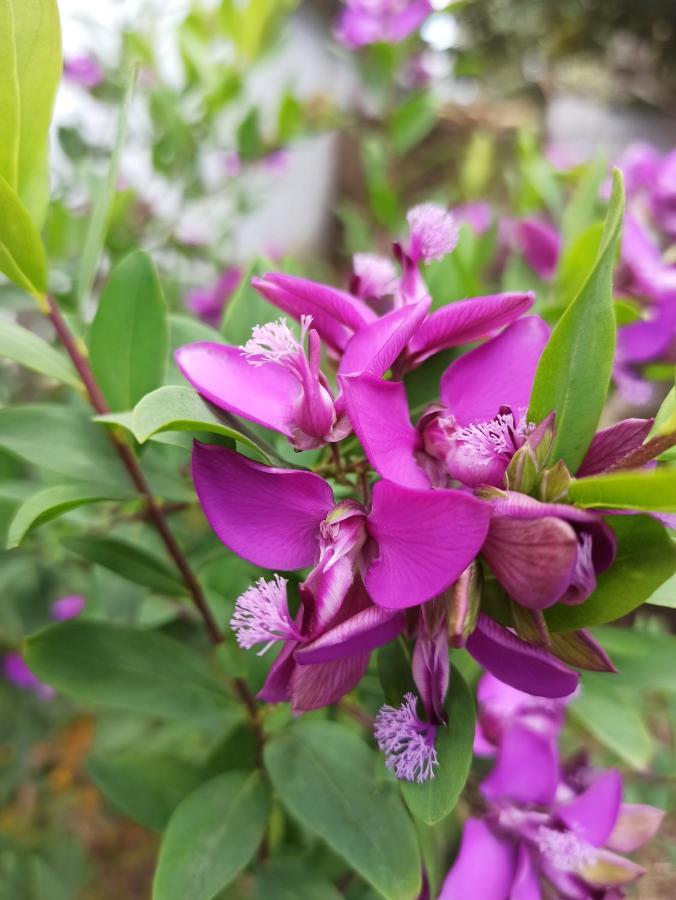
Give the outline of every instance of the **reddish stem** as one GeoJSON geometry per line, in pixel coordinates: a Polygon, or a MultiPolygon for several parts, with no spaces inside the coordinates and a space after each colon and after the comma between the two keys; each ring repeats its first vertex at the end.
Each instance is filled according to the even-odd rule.
{"type": "Polygon", "coordinates": [[[608,472],[629,469],[639,468],[658,457],[672,447],[676,445],[676,433],[673,433],[665,435],[657,436],[637,449],[628,454],[606,470],[608,472]]]}

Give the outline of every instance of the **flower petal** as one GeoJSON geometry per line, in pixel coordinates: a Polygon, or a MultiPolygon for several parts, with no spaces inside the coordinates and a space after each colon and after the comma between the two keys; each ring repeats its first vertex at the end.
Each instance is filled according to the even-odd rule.
{"type": "Polygon", "coordinates": [[[326,631],[323,635],[299,648],[296,652],[296,660],[301,665],[322,663],[354,654],[370,651],[396,638],[404,629],[406,622],[404,613],[396,610],[387,610],[372,604],[355,615],[326,631]]]}
{"type": "Polygon", "coordinates": [[[519,848],[516,872],[511,892],[509,896],[509,900],[541,900],[542,895],[540,891],[538,874],[532,861],[530,850],[526,844],[521,844],[519,848]]]}
{"type": "Polygon", "coordinates": [[[537,696],[555,698],[568,696],[576,690],[580,676],[545,650],[524,641],[483,613],[479,617],[476,629],[468,639],[466,649],[483,667],[498,679],[523,692],[537,696]]]}
{"type": "Polygon", "coordinates": [[[575,477],[585,477],[601,473],[613,466],[630,453],[641,447],[651,428],[654,420],[633,418],[621,421],[596,433],[577,472],[575,477]]]}
{"type": "Polygon", "coordinates": [[[664,811],[646,804],[621,804],[618,817],[612,832],[607,841],[607,847],[611,850],[621,853],[632,852],[652,838],[659,828],[665,815],[664,811]]]}
{"type": "Polygon", "coordinates": [[[486,541],[482,549],[482,554],[495,576],[515,601],[531,609],[545,609],[558,601],[569,586],[577,558],[578,544],[576,533],[569,523],[559,518],[550,516],[537,519],[523,520],[495,514],[491,521],[486,541]]]}
{"type": "Polygon", "coordinates": [[[293,656],[296,645],[295,641],[286,641],[282,649],[273,663],[269,671],[263,686],[257,695],[258,699],[271,703],[287,702],[291,696],[290,680],[296,665],[293,656]]]}
{"type": "Polygon", "coordinates": [[[468,343],[491,334],[496,330],[508,324],[528,310],[534,302],[534,294],[530,293],[506,293],[477,297],[448,304],[432,314],[412,338],[409,345],[411,366],[416,366],[432,355],[444,349],[468,343]]]}
{"type": "Polygon", "coordinates": [[[334,703],[355,688],[365,673],[368,666],[370,652],[365,652],[315,665],[296,665],[291,678],[291,709],[294,714],[321,708],[334,703]]]}
{"type": "Polygon", "coordinates": [[[177,364],[183,375],[204,398],[224,410],[290,436],[292,431],[293,404],[300,390],[299,383],[290,371],[276,364],[253,366],[238,347],[208,342],[196,342],[177,349],[175,356],[177,364]]]}
{"type": "Polygon", "coordinates": [[[497,837],[485,822],[474,818],[468,818],[465,823],[458,855],[442,886],[439,900],[469,900],[473,898],[484,900],[504,900],[509,897],[516,866],[516,847],[510,843],[497,837]]]}
{"type": "Polygon", "coordinates": [[[363,447],[369,461],[380,475],[396,483],[411,487],[424,488],[429,487],[429,480],[416,462],[415,452],[421,448],[421,440],[418,432],[410,422],[407,396],[402,382],[385,381],[372,375],[365,374],[360,376],[339,376],[350,422],[363,447]]]}
{"type": "Polygon", "coordinates": [[[630,884],[645,874],[645,869],[632,861],[609,851],[602,849],[598,851],[595,862],[578,870],[577,874],[592,885],[602,887],[610,887],[630,884]]]}
{"type": "Polygon", "coordinates": [[[454,361],[442,376],[440,388],[442,400],[461,426],[490,420],[497,414],[501,406],[509,406],[515,415],[527,409],[536,369],[542,352],[548,340],[550,331],[548,326],[540,317],[530,316],[513,323],[499,335],[454,361]]]}
{"type": "Polygon", "coordinates": [[[611,769],[598,776],[586,790],[571,801],[558,805],[555,810],[558,818],[580,838],[596,847],[604,846],[618,819],[622,794],[622,780],[618,770],[611,769]]]}
{"type": "Polygon", "coordinates": [[[401,354],[428,314],[431,300],[427,298],[418,302],[401,307],[362,327],[348,343],[340,362],[338,371],[342,374],[352,374],[367,371],[376,375],[383,375],[401,354]]]}
{"type": "Polygon", "coordinates": [[[454,490],[417,490],[395,484],[390,481],[379,481],[374,486],[371,512],[367,522],[367,529],[377,545],[377,555],[367,568],[364,583],[373,601],[387,608],[405,608],[419,604],[436,596],[452,584],[478,553],[486,534],[490,515],[490,507],[470,495],[454,490]]]}
{"type": "Polygon", "coordinates": [[[526,262],[540,278],[547,280],[552,278],[555,272],[558,261],[561,245],[560,233],[547,222],[536,218],[528,217],[518,220],[515,224],[515,238],[526,262]]]}
{"type": "Polygon", "coordinates": [[[499,748],[495,765],[481,786],[481,792],[488,799],[492,801],[507,799],[517,803],[532,804],[550,804],[554,799],[560,776],[558,755],[555,741],[551,736],[543,735],[516,723],[505,731],[499,748]]]}
{"type": "Polygon", "coordinates": [[[211,526],[222,542],[234,552],[253,563],[266,568],[288,570],[305,567],[313,563],[317,557],[319,525],[334,504],[331,488],[321,477],[312,473],[264,466],[223,447],[195,442],[193,450],[193,479],[200,503],[211,526]]]}

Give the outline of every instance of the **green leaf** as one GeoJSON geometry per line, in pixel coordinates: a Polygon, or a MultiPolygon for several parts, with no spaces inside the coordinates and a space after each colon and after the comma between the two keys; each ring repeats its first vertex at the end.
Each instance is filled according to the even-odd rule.
{"type": "Polygon", "coordinates": [[[299,859],[278,857],[266,861],[263,865],[257,868],[255,879],[255,900],[317,900],[340,900],[343,896],[331,883],[299,859]]]}
{"type": "Polygon", "coordinates": [[[225,888],[248,864],[262,840],[269,810],[269,796],[259,772],[249,774],[234,772],[218,776],[208,781],[191,794],[178,806],[169,823],[161,848],[153,885],[152,900],[211,900],[225,888]]]}
{"type": "Polygon", "coordinates": [[[0,325],[0,356],[10,359],[34,371],[62,382],[78,390],[81,386],[78,376],[69,360],[46,341],[27,329],[9,320],[1,320],[0,325]]]}
{"type": "Polygon", "coordinates": [[[140,584],[157,592],[171,596],[181,596],[186,592],[183,584],[164,561],[135,544],[115,538],[85,535],[64,538],[62,542],[66,548],[90,561],[110,570],[130,581],[140,584]]]}
{"type": "Polygon", "coordinates": [[[300,721],[268,744],[264,752],[265,765],[284,806],[304,826],[319,835],[363,877],[388,900],[411,900],[420,889],[420,859],[414,827],[402,804],[395,786],[383,777],[383,763],[358,736],[336,723],[324,721],[300,721]]]}
{"type": "Polygon", "coordinates": [[[672,513],[676,512],[676,468],[664,467],[652,470],[638,470],[620,471],[572,480],[569,487],[569,498],[578,505],[589,508],[641,510],[639,511],[672,513]]]}
{"type": "Polygon", "coordinates": [[[445,706],[448,717],[448,725],[437,728],[435,745],[439,762],[434,778],[420,784],[411,782],[399,782],[406,803],[414,816],[427,824],[432,825],[444,818],[453,810],[466,783],[472,759],[475,714],[473,698],[459,671],[454,668],[451,675],[450,687],[445,706]]]}
{"type": "Polygon", "coordinates": [[[562,217],[562,231],[566,246],[578,235],[591,225],[595,221],[600,188],[608,169],[607,161],[602,155],[598,155],[587,164],[562,217]]]}
{"type": "Polygon", "coordinates": [[[603,233],[603,221],[592,224],[574,236],[569,245],[564,248],[558,264],[555,278],[553,307],[555,311],[564,311],[576,297],[579,293],[589,273],[593,268],[598,255],[603,233]]]}
{"type": "Polygon", "coordinates": [[[48,135],[55,95],[61,76],[61,35],[58,8],[55,0],[0,0],[0,119],[2,126],[0,133],[0,175],[19,196],[39,226],[42,222],[48,199],[48,135]]]}
{"type": "Polygon", "coordinates": [[[279,318],[279,310],[262,297],[251,285],[251,278],[255,276],[261,276],[271,267],[267,260],[261,259],[253,262],[248,268],[241,281],[237,290],[227,305],[222,325],[223,333],[229,343],[237,345],[242,345],[250,338],[253,327],[259,324],[264,324],[279,318]]]}
{"type": "Polygon", "coordinates": [[[200,784],[200,775],[198,770],[184,761],[167,754],[126,752],[112,756],[94,756],[89,759],[87,769],[95,784],[118,810],[146,828],[162,832],[179,803],[200,784]]]}
{"type": "Polygon", "coordinates": [[[404,154],[413,148],[429,133],[436,123],[436,109],[431,96],[428,90],[409,96],[394,113],[391,120],[389,130],[392,145],[397,153],[404,154]]]}
{"type": "Polygon", "coordinates": [[[7,548],[13,548],[19,545],[30,531],[80,506],[110,500],[128,499],[135,495],[130,491],[104,491],[100,486],[79,484],[69,484],[45,488],[31,495],[19,506],[10,525],[7,540],[7,548]]]}
{"type": "Polygon", "coordinates": [[[613,178],[613,188],[606,218],[603,237],[596,262],[579,293],[560,318],[542,355],[536,373],[528,416],[530,421],[541,422],[552,410],[556,412],[556,434],[551,456],[552,462],[562,458],[571,472],[575,472],[580,464],[596,429],[606,398],[612,370],[615,344],[615,320],[613,307],[612,278],[621,228],[624,198],[621,174],[616,169],[613,178]]]}
{"type": "Polygon", "coordinates": [[[11,186],[0,175],[0,271],[20,287],[38,299],[44,298],[46,292],[47,272],[45,253],[40,235],[27,210],[11,186]]]}
{"type": "Polygon", "coordinates": [[[125,258],[113,271],[101,295],[96,315],[92,324],[89,343],[92,370],[113,411],[130,409],[145,395],[162,384],[168,351],[168,333],[165,302],[155,268],[149,256],[141,251],[136,251],[125,258]]]}
{"type": "Polygon", "coordinates": [[[239,442],[246,444],[259,452],[265,460],[269,461],[265,452],[254,439],[237,430],[236,423],[220,410],[201,398],[193,388],[179,386],[165,386],[145,396],[135,407],[131,421],[131,427],[136,438],[140,443],[144,443],[155,434],[171,431],[204,431],[229,437],[239,442]]]}
{"type": "Polygon", "coordinates": [[[104,485],[127,490],[130,483],[129,478],[103,429],[91,421],[88,415],[77,409],[57,405],[35,404],[28,406],[18,406],[0,410],[0,446],[21,457],[32,464],[68,477],[92,484],[98,484],[103,492],[104,485]]]}
{"type": "Polygon", "coordinates": [[[127,133],[127,119],[136,79],[137,70],[133,68],[129,73],[126,93],[119,112],[115,137],[108,171],[105,178],[101,181],[94,199],[87,232],[82,250],[76,282],[76,294],[78,307],[81,312],[91,293],[99,266],[104,245],[112,202],[116,188],[121,157],[127,133]]]}
{"type": "Polygon", "coordinates": [[[626,615],[650,597],[656,589],[676,571],[676,550],[663,526],[650,516],[613,516],[612,525],[618,540],[617,556],[612,566],[598,575],[596,591],[580,606],[567,606],[560,604],[544,612],[550,629],[556,631],[574,630],[612,621],[626,615]]]}
{"type": "MultiPolygon", "coordinates": [[[[673,662],[676,657],[676,638],[670,634],[649,632],[611,626],[594,628],[594,636],[598,639],[619,670],[612,677],[612,685],[634,691],[654,690],[672,692],[676,691],[676,680],[673,675],[673,662]]],[[[593,685],[597,680],[602,683],[609,677],[604,674],[584,674],[584,682],[593,685]]]]}
{"type": "Polygon", "coordinates": [[[207,672],[201,655],[179,642],[160,634],[81,619],[58,623],[29,638],[26,644],[26,662],[38,677],[65,694],[83,703],[131,710],[147,714],[179,719],[228,714],[233,703],[207,672]]]}
{"type": "Polygon", "coordinates": [[[583,675],[583,687],[579,694],[569,706],[571,716],[601,743],[629,765],[642,771],[647,768],[653,755],[654,749],[652,740],[640,713],[628,702],[625,694],[597,680],[591,680],[583,675]]]}

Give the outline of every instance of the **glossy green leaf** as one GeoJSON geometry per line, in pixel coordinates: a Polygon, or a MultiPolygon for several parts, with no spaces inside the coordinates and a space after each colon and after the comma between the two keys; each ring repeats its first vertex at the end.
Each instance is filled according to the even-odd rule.
{"type": "Polygon", "coordinates": [[[601,743],[633,768],[643,770],[647,768],[654,753],[654,746],[649,732],[638,710],[628,703],[625,695],[611,686],[596,680],[592,681],[583,676],[582,688],[580,692],[569,706],[571,716],[601,743]]]}
{"type": "Polygon", "coordinates": [[[12,187],[0,175],[0,271],[16,284],[38,299],[43,298],[46,292],[47,271],[45,253],[40,235],[27,210],[12,187]]]}
{"type": "Polygon", "coordinates": [[[50,627],[29,638],[26,644],[26,661],[36,675],[63,693],[83,703],[136,711],[146,714],[179,719],[228,713],[233,703],[208,673],[201,654],[174,640],[161,634],[99,622],[80,619],[63,622],[50,627]]]}
{"type": "Polygon", "coordinates": [[[27,329],[12,321],[2,320],[0,324],[0,356],[14,361],[34,371],[46,376],[60,381],[74,388],[80,388],[80,381],[72,365],[68,359],[46,341],[27,329]]]}
{"type": "Polygon", "coordinates": [[[676,609],[676,574],[666,581],[655,591],[647,598],[646,602],[652,605],[664,607],[665,608],[676,609]]]}
{"type": "Polygon", "coordinates": [[[590,225],[573,236],[569,245],[564,248],[561,254],[555,277],[552,305],[556,311],[562,311],[566,309],[579,293],[584,284],[588,274],[593,268],[598,255],[603,233],[603,222],[598,222],[590,225]]]}
{"type": "Polygon", "coordinates": [[[101,260],[108,224],[110,211],[118,179],[119,167],[127,131],[127,118],[136,80],[136,70],[132,69],[129,74],[127,89],[119,112],[114,143],[107,174],[100,182],[94,199],[87,232],[82,250],[76,284],[76,292],[78,307],[82,312],[90,296],[101,260]]]}
{"type": "Polygon", "coordinates": [[[27,406],[18,406],[0,410],[0,446],[17,455],[34,465],[80,481],[99,485],[102,490],[104,485],[127,490],[130,483],[129,476],[121,464],[104,430],[90,420],[88,415],[80,410],[57,405],[34,404],[27,406]]]}
{"type": "Polygon", "coordinates": [[[566,606],[561,603],[546,611],[545,615],[549,628],[556,631],[574,630],[608,622],[623,617],[649,598],[654,591],[676,571],[676,550],[661,523],[648,516],[615,516],[608,519],[618,539],[617,555],[612,567],[598,575],[596,591],[582,604],[577,606],[566,606]]]}
{"type": "Polygon", "coordinates": [[[141,751],[107,756],[94,756],[89,759],[87,769],[95,784],[118,810],[146,828],[162,832],[178,804],[200,784],[200,772],[193,766],[169,754],[145,753],[141,751]]]}
{"type": "Polygon", "coordinates": [[[452,669],[449,691],[445,706],[448,717],[448,725],[437,728],[435,744],[439,763],[434,778],[423,783],[401,782],[400,786],[406,803],[414,816],[430,826],[444,818],[453,810],[466,783],[472,759],[475,714],[473,698],[458,669],[452,669]]]}
{"type": "Polygon", "coordinates": [[[641,511],[671,513],[676,512],[676,468],[665,467],[652,470],[638,470],[620,471],[573,480],[570,484],[569,491],[570,499],[578,505],[589,508],[637,510],[641,511]]]}
{"type": "Polygon", "coordinates": [[[277,857],[267,861],[257,868],[255,878],[255,900],[327,900],[340,900],[343,896],[334,885],[312,869],[303,861],[287,857],[277,857]]]}
{"type": "Polygon", "coordinates": [[[211,900],[231,882],[251,860],[262,840],[269,810],[269,796],[260,774],[233,772],[221,775],[208,781],[187,797],[178,807],[171,818],[161,847],[152,893],[153,900],[211,900]]]}
{"type": "Polygon", "coordinates": [[[61,75],[61,37],[59,15],[56,0],[0,0],[0,128],[0,174],[17,193],[37,224],[41,224],[48,200],[48,135],[54,100],[61,75]]]}
{"type": "Polygon", "coordinates": [[[134,496],[131,491],[104,491],[99,485],[69,484],[48,487],[38,491],[27,498],[18,508],[10,524],[7,540],[7,548],[13,548],[19,545],[30,531],[78,507],[103,501],[128,499],[134,496]]]}
{"type": "Polygon", "coordinates": [[[385,776],[373,751],[353,732],[333,722],[321,721],[300,721],[272,740],[265,749],[265,765],[283,805],[301,824],[321,837],[365,879],[388,900],[412,900],[420,889],[420,861],[415,831],[394,786],[385,776]]]}
{"type": "Polygon", "coordinates": [[[552,411],[556,411],[556,435],[552,451],[552,462],[562,458],[571,472],[576,472],[595,432],[606,398],[611,376],[615,345],[615,320],[613,307],[612,278],[620,235],[624,202],[622,178],[616,169],[613,179],[613,188],[598,256],[592,269],[578,294],[560,318],[542,355],[536,373],[528,416],[530,421],[540,422],[552,411]]]}
{"type": "Polygon", "coordinates": [[[141,251],[136,251],[125,258],[113,271],[102,293],[90,333],[90,359],[93,372],[112,410],[116,411],[131,409],[143,396],[162,385],[168,350],[168,332],[166,318],[166,307],[156,270],[149,256],[141,251]]]}
{"type": "Polygon", "coordinates": [[[81,535],[64,538],[62,542],[66,548],[90,561],[110,570],[128,580],[169,596],[180,596],[185,593],[185,587],[167,563],[135,544],[116,538],[91,535],[81,535]]]}

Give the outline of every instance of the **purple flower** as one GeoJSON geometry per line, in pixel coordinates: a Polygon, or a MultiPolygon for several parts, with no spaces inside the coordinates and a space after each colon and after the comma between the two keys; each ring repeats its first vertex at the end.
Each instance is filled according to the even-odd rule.
{"type": "Polygon", "coordinates": [[[348,47],[353,49],[380,42],[393,44],[401,42],[412,33],[416,31],[433,10],[430,0],[345,0],[345,7],[340,14],[336,29],[336,37],[348,47]]]}
{"type": "Polygon", "coordinates": [[[353,276],[350,286],[351,293],[356,297],[369,303],[377,312],[386,311],[386,307],[382,306],[383,299],[394,295],[399,288],[399,278],[393,262],[388,258],[374,254],[360,253],[353,257],[353,276]]]}
{"type": "Polygon", "coordinates": [[[105,78],[103,69],[99,63],[93,56],[87,55],[82,55],[69,58],[64,63],[64,74],[67,79],[88,89],[93,89],[101,85],[105,78]]]}
{"type": "Polygon", "coordinates": [[[625,888],[643,874],[643,868],[618,854],[635,850],[652,837],[659,827],[664,813],[654,807],[622,803],[622,781],[618,771],[610,770],[596,775],[584,787],[562,771],[552,735],[538,733],[517,723],[507,729],[499,746],[496,763],[480,788],[488,807],[482,819],[470,818],[466,821],[459,853],[443,885],[439,900],[462,900],[466,897],[481,897],[487,900],[501,900],[506,897],[535,899],[543,895],[539,886],[546,884],[565,900],[580,900],[590,896],[623,897],[625,888]]]}
{"type": "Polygon", "coordinates": [[[488,202],[474,201],[453,208],[452,212],[453,216],[458,223],[467,223],[473,232],[477,235],[481,235],[488,231],[492,225],[494,216],[492,207],[488,202]]]}
{"type": "Polygon", "coordinates": [[[37,678],[28,667],[20,653],[12,652],[6,655],[3,660],[3,671],[5,678],[19,688],[33,693],[42,700],[51,699],[55,694],[54,689],[37,678]]]}
{"type": "Polygon", "coordinates": [[[79,616],[86,604],[86,600],[84,596],[80,595],[69,595],[58,599],[51,604],[51,618],[58,621],[70,619],[79,616]]]}
{"type": "Polygon", "coordinates": [[[215,328],[219,327],[226,305],[236,291],[241,281],[242,275],[241,269],[237,267],[232,267],[223,272],[212,286],[202,289],[196,289],[189,292],[187,298],[187,307],[205,322],[215,328]]]}
{"type": "Polygon", "coordinates": [[[528,265],[542,280],[551,280],[555,272],[561,249],[561,238],[558,231],[544,219],[533,217],[525,217],[514,219],[503,219],[500,223],[500,241],[504,249],[521,254],[528,265]]]}

